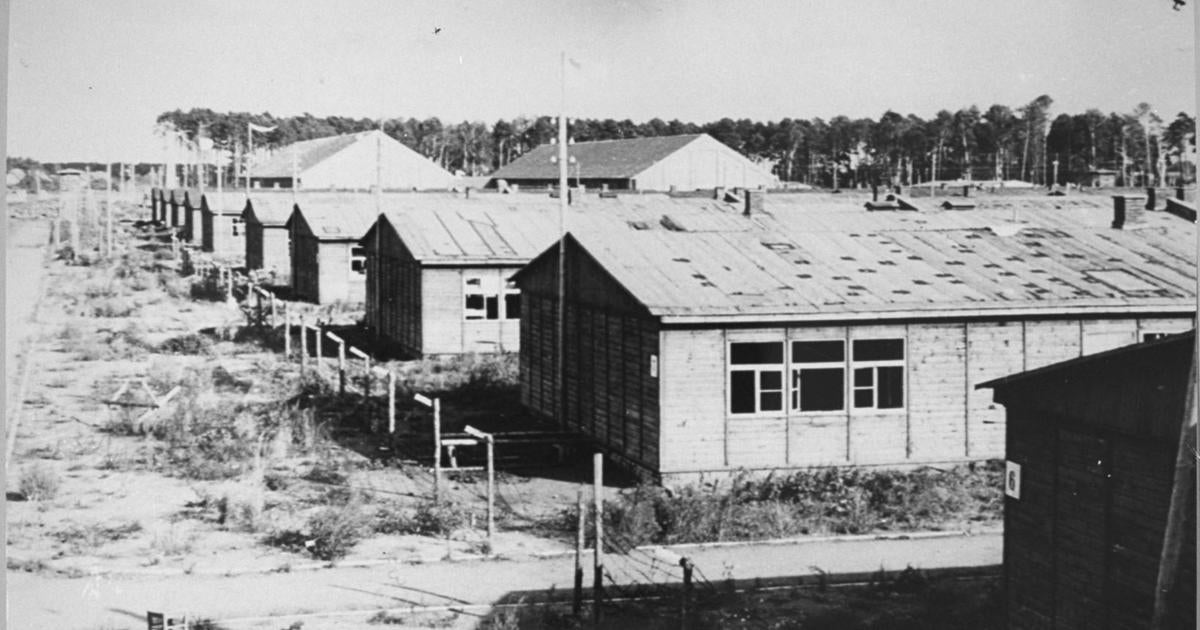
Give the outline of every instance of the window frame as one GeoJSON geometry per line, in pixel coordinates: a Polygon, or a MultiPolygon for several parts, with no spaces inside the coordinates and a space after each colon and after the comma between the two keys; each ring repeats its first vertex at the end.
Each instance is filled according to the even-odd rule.
{"type": "Polygon", "coordinates": [[[788,360],[786,340],[729,340],[726,345],[726,376],[725,380],[727,389],[726,412],[731,417],[746,418],[783,415],[787,413],[788,391],[787,372],[788,360]],[[733,346],[743,344],[774,344],[779,346],[781,360],[777,363],[733,363],[733,346]],[[754,411],[734,411],[734,373],[745,372],[754,374],[754,411]],[[779,392],[779,409],[763,410],[762,394],[779,392]],[[763,389],[763,373],[777,372],[780,383],[780,389],[763,389]]]}
{"type": "Polygon", "coordinates": [[[907,409],[908,402],[907,363],[907,342],[906,338],[882,337],[852,338],[847,358],[848,396],[849,410],[853,412],[880,413],[889,413],[907,409]],[[869,341],[898,341],[901,345],[901,359],[855,359],[854,343],[869,341]],[[885,368],[900,368],[900,387],[899,404],[895,406],[879,407],[881,382],[880,371],[885,368]],[[871,391],[872,401],[870,406],[859,406],[857,398],[858,391],[871,391]],[[871,384],[864,386],[857,385],[857,375],[859,370],[870,370],[871,384]]]}
{"type": "Polygon", "coordinates": [[[462,321],[478,322],[519,321],[520,302],[518,302],[516,316],[509,317],[507,311],[507,296],[520,296],[521,292],[515,284],[495,273],[464,272],[462,276],[462,321]],[[470,296],[479,296],[482,305],[477,308],[470,308],[467,301],[470,296]],[[496,316],[488,317],[489,303],[494,304],[496,316]],[[472,281],[478,281],[478,291],[472,291],[472,281]]]}
{"type": "Polygon", "coordinates": [[[360,246],[352,245],[349,250],[349,269],[350,273],[362,275],[366,276],[367,255],[366,248],[360,246]],[[360,262],[360,269],[355,269],[355,262],[360,262]],[[356,250],[361,252],[361,254],[355,254],[356,250]]]}
{"type": "Polygon", "coordinates": [[[503,279],[504,284],[502,288],[500,297],[501,307],[500,319],[506,321],[519,321],[520,317],[521,299],[521,293],[520,289],[512,279],[503,279]],[[517,301],[515,314],[509,314],[509,304],[508,297],[515,296],[517,301]]]}
{"type": "Polygon", "coordinates": [[[788,411],[797,414],[806,416],[826,414],[845,413],[848,409],[847,382],[848,365],[845,338],[832,339],[792,338],[787,340],[789,385],[788,398],[788,411]],[[805,370],[816,370],[837,369],[841,370],[841,405],[838,409],[818,410],[802,410],[801,406],[800,371],[805,370]],[[797,362],[796,357],[796,344],[815,342],[840,343],[842,356],[841,361],[829,361],[797,362]]]}

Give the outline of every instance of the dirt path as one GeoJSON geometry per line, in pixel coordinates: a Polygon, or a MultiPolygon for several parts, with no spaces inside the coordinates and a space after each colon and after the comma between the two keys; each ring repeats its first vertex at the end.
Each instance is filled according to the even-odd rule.
{"type": "MultiPolygon", "coordinates": [[[[338,628],[358,627],[373,611],[421,606],[489,605],[515,593],[553,589],[570,592],[574,557],[565,556],[542,560],[455,563],[445,562],[416,565],[393,564],[367,568],[336,568],[317,571],[220,577],[186,576],[133,578],[97,577],[70,579],[20,573],[8,575],[10,628],[143,628],[146,610],[189,613],[219,620],[227,628],[281,628],[292,622],[279,617],[307,613],[360,612],[336,621],[338,628]]],[[[862,539],[789,544],[676,549],[693,560],[707,580],[768,578],[829,573],[869,573],[881,569],[902,570],[908,566],[925,569],[997,565],[1002,559],[1002,535],[994,534],[891,540],[862,539]]],[[[678,569],[665,558],[657,569],[647,567],[645,555],[640,562],[614,555],[606,563],[618,584],[631,584],[640,571],[654,574],[657,582],[678,582],[678,569]]],[[[305,620],[305,628],[330,627],[334,617],[305,620]]],[[[480,609],[474,607],[461,621],[469,628],[480,609]]]]}
{"type": "Polygon", "coordinates": [[[36,324],[32,319],[40,296],[44,272],[45,245],[48,241],[49,227],[45,221],[37,221],[10,219],[8,223],[5,289],[5,358],[7,386],[7,415],[5,462],[11,461],[16,433],[15,426],[20,420],[22,382],[26,379],[25,372],[34,366],[27,364],[29,344],[36,333],[36,324]]]}

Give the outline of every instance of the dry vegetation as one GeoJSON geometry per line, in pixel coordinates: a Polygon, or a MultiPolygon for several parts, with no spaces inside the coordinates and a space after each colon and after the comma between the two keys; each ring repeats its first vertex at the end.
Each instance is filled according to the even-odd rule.
{"type": "MultiPolygon", "coordinates": [[[[34,376],[16,452],[20,472],[9,514],[9,568],[77,574],[92,568],[131,570],[151,566],[181,570],[280,570],[310,560],[364,559],[422,562],[453,555],[545,551],[571,548],[575,527],[575,481],[501,473],[499,535],[490,547],[483,537],[483,485],[478,474],[452,474],[441,505],[431,502],[432,478],[427,468],[397,456],[406,446],[378,432],[386,417],[382,387],[375,385],[373,398],[337,393],[328,374],[320,378],[281,357],[282,332],[247,328],[245,311],[226,303],[218,288],[178,274],[168,243],[147,238],[124,223],[118,251],[111,262],[97,257],[96,234],[85,222],[80,255],[64,252],[50,265],[34,376]],[[108,407],[103,403],[125,382],[145,383],[158,397],[177,387],[179,391],[164,409],[144,417],[145,407],[108,407]]],[[[999,518],[997,468],[902,473],[831,471],[668,490],[650,487],[629,488],[607,503],[606,519],[615,549],[637,544],[756,539],[809,534],[945,528],[999,518]]],[[[398,378],[399,421],[410,429],[428,424],[428,412],[411,401],[414,392],[442,396],[447,426],[508,424],[519,419],[516,357],[467,357],[390,363],[398,378]]],[[[336,307],[308,312],[326,320],[353,321],[357,314],[336,307]]]]}

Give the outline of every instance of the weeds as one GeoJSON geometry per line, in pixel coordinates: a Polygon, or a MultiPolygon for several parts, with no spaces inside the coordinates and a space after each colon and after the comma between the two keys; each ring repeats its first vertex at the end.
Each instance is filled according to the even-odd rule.
{"type": "Polygon", "coordinates": [[[168,339],[159,344],[157,350],[162,353],[167,354],[196,355],[211,355],[213,350],[213,343],[210,338],[196,333],[189,333],[168,339]]]}
{"type": "Polygon", "coordinates": [[[41,462],[37,462],[25,468],[22,472],[18,487],[20,492],[27,500],[38,501],[54,499],[61,485],[61,478],[53,468],[41,462]]]}
{"type": "MultiPolygon", "coordinates": [[[[906,472],[853,469],[827,469],[756,480],[742,475],[727,485],[689,486],[675,490],[646,486],[636,487],[605,504],[605,528],[613,533],[612,544],[621,546],[766,539],[819,533],[858,534],[879,531],[935,529],[951,524],[975,520],[998,520],[1001,515],[1001,501],[998,495],[1000,467],[994,462],[986,465],[962,467],[946,472],[927,469],[906,472]]],[[[562,512],[553,526],[562,533],[573,532],[577,516],[573,507],[562,512]]]]}
{"type": "Polygon", "coordinates": [[[90,524],[86,525],[74,524],[60,530],[53,535],[58,542],[68,545],[77,554],[93,551],[103,545],[123,540],[143,530],[143,526],[137,521],[126,521],[111,525],[90,524]]]}
{"type": "Polygon", "coordinates": [[[295,530],[282,530],[271,534],[264,540],[266,544],[295,552],[306,551],[318,559],[331,561],[343,558],[364,537],[368,530],[368,521],[357,504],[353,503],[344,506],[323,508],[310,517],[303,532],[295,530]]]}

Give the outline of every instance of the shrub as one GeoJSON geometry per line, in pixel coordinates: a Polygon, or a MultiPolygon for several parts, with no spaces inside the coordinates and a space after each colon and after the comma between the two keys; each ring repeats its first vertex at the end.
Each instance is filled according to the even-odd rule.
{"type": "Polygon", "coordinates": [[[127,317],[133,313],[137,308],[135,304],[126,298],[116,297],[106,297],[92,304],[87,314],[93,317],[108,318],[127,317]]]}
{"type": "Polygon", "coordinates": [[[299,532],[295,530],[285,530],[273,533],[265,540],[266,544],[297,552],[306,550],[318,559],[330,561],[342,558],[362,539],[367,530],[367,522],[357,504],[350,504],[345,506],[324,508],[311,516],[306,524],[306,532],[299,532]]]}
{"type": "Polygon", "coordinates": [[[194,333],[189,333],[165,340],[158,347],[158,351],[167,354],[198,355],[212,355],[213,343],[208,337],[194,333]]]}
{"type": "Polygon", "coordinates": [[[53,468],[41,462],[37,462],[30,466],[26,467],[23,471],[19,481],[19,490],[26,499],[35,501],[48,500],[52,499],[56,496],[61,484],[61,478],[53,468]]]}
{"type": "Polygon", "coordinates": [[[427,536],[448,536],[454,531],[466,525],[470,516],[469,511],[456,504],[449,502],[424,501],[418,505],[413,514],[411,521],[411,529],[409,533],[427,536]]]}
{"type": "Polygon", "coordinates": [[[401,535],[413,533],[415,529],[412,516],[409,512],[397,505],[389,503],[378,507],[373,517],[372,530],[376,533],[386,535],[401,535]]]}

